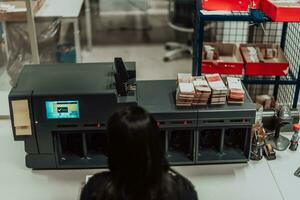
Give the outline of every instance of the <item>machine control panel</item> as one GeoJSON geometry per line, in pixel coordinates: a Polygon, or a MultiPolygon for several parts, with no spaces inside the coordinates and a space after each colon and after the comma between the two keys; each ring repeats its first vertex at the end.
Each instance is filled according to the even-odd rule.
{"type": "Polygon", "coordinates": [[[79,101],[77,100],[69,100],[67,101],[46,101],[46,111],[47,119],[76,119],[80,117],[79,105],[79,101]]]}

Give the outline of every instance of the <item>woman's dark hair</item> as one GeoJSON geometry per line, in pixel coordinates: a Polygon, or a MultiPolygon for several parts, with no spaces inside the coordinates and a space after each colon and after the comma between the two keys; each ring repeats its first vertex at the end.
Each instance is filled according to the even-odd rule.
{"type": "Polygon", "coordinates": [[[153,117],[140,107],[135,106],[133,107],[128,107],[120,111],[113,114],[110,118],[107,125],[108,135],[108,162],[111,173],[111,180],[98,196],[102,200],[119,200],[123,199],[134,200],[160,200],[167,199],[163,197],[167,192],[167,188],[171,186],[168,174],[169,166],[167,160],[166,162],[165,153],[162,144],[160,132],[157,124],[153,117]]]}

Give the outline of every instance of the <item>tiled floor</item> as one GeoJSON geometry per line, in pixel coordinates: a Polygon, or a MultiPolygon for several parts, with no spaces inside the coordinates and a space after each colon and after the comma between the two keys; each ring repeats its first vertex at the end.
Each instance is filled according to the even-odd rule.
{"type": "Polygon", "coordinates": [[[165,53],[163,44],[151,44],[145,45],[122,45],[98,46],[90,52],[84,51],[83,54],[83,58],[84,62],[113,62],[114,57],[122,57],[126,61],[135,61],[137,68],[137,80],[145,80],[170,79],[175,79],[178,72],[191,72],[192,66],[192,62],[191,58],[181,59],[175,61],[167,62],[167,63],[163,61],[163,57],[165,53]]]}
{"type": "Polygon", "coordinates": [[[0,119],[3,118],[8,118],[9,114],[8,101],[8,94],[11,87],[10,82],[9,84],[10,79],[8,75],[7,74],[6,70],[2,69],[3,70],[0,74],[0,119]]]}
{"type": "Polygon", "coordinates": [[[6,70],[4,69],[6,68],[3,68],[1,73],[0,74],[0,91],[6,91],[10,90],[11,87],[10,82],[10,77],[8,75],[6,70]]]}

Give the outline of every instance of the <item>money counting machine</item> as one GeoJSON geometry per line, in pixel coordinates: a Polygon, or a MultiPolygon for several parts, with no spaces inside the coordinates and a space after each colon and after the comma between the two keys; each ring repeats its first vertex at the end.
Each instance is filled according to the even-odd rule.
{"type": "Polygon", "coordinates": [[[129,105],[138,105],[143,107],[154,116],[159,125],[166,155],[172,165],[190,165],[216,163],[236,163],[248,161],[250,150],[251,127],[255,120],[256,108],[247,94],[245,103],[240,105],[207,106],[191,108],[176,108],[175,101],[176,80],[135,81],[135,63],[124,63],[120,60],[116,59],[115,63],[69,64],[41,65],[29,65],[24,67],[16,84],[12,89],[9,95],[9,101],[13,133],[15,141],[25,141],[26,167],[37,169],[101,168],[107,166],[106,148],[106,122],[109,116],[116,110],[129,105]]]}

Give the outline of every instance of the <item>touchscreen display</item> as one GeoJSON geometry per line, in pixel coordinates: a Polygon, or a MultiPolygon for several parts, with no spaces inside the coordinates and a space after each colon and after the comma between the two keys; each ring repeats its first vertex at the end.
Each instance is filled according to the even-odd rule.
{"type": "Polygon", "coordinates": [[[46,111],[47,119],[63,119],[74,118],[78,118],[80,117],[79,110],[79,101],[75,100],[73,101],[69,100],[71,101],[46,101],[46,111]]]}

